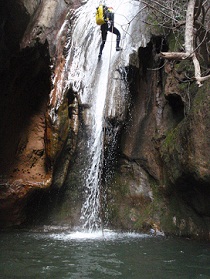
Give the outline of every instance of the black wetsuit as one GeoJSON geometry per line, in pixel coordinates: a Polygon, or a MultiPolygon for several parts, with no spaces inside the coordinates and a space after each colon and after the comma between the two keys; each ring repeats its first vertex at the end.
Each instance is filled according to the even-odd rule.
{"type": "Polygon", "coordinates": [[[121,48],[119,47],[121,36],[120,32],[119,31],[115,26],[114,28],[114,14],[111,12],[105,7],[105,19],[107,22],[101,25],[101,28],[102,42],[100,46],[99,56],[101,55],[106,41],[108,31],[113,33],[117,36],[116,41],[116,50],[121,50],[121,48]]]}

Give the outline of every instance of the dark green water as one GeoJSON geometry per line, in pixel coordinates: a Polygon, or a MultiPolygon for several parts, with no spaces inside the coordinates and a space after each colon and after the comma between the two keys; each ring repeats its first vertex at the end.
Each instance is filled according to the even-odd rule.
{"type": "Polygon", "coordinates": [[[27,278],[92,279],[106,279],[110,278],[135,279],[185,279],[210,278],[210,243],[201,243],[189,240],[160,237],[150,237],[146,235],[130,234],[119,234],[112,232],[90,234],[79,233],[27,232],[5,232],[0,234],[0,242],[1,246],[0,255],[0,278],[27,278]]]}

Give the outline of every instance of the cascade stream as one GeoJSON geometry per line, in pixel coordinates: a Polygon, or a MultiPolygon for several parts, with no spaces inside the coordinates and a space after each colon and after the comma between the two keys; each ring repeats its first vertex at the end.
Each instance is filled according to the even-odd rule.
{"type": "Polygon", "coordinates": [[[95,14],[96,8],[99,4],[98,0],[89,0],[75,12],[75,19],[74,24],[70,31],[71,37],[66,43],[67,54],[66,61],[66,88],[71,88],[72,91],[76,93],[80,101],[81,105],[86,105],[88,108],[84,117],[85,125],[88,131],[87,148],[87,163],[83,172],[84,180],[84,202],[81,209],[81,215],[80,219],[84,230],[93,231],[98,230],[102,228],[100,186],[101,188],[101,171],[103,167],[104,139],[104,135],[106,119],[116,119],[122,121],[124,117],[126,108],[126,94],[128,94],[128,88],[126,79],[121,76],[123,72],[125,77],[125,69],[129,64],[129,55],[134,53],[138,56],[137,51],[140,46],[145,46],[147,41],[143,31],[142,17],[141,12],[142,6],[139,1],[116,0],[110,4],[107,0],[106,5],[113,7],[115,14],[115,27],[118,28],[121,34],[121,46],[124,50],[117,53],[115,49],[116,43],[116,36],[108,32],[106,43],[102,55],[102,59],[98,61],[99,48],[101,41],[101,36],[100,27],[95,24],[95,14]]]}

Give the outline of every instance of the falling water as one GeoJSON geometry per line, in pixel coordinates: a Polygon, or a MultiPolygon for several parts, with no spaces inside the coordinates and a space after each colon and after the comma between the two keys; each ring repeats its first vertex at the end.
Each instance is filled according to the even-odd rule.
{"type": "Polygon", "coordinates": [[[81,214],[81,220],[84,220],[83,228],[91,231],[99,229],[101,227],[100,200],[100,190],[101,172],[102,166],[103,148],[104,118],[105,102],[107,90],[106,87],[107,84],[108,72],[106,67],[103,71],[103,76],[99,71],[99,77],[94,90],[94,103],[91,110],[92,115],[91,132],[90,137],[88,141],[89,153],[89,164],[85,172],[85,187],[86,199],[82,207],[81,214]]]}
{"type": "Polygon", "coordinates": [[[66,87],[77,93],[79,97],[81,104],[88,104],[89,109],[86,114],[84,121],[87,128],[89,136],[87,144],[87,150],[88,156],[86,168],[83,173],[85,182],[84,189],[85,196],[81,211],[81,218],[83,229],[91,231],[100,229],[102,225],[101,214],[101,195],[100,191],[104,144],[104,128],[105,118],[121,118],[125,110],[125,96],[127,87],[121,76],[120,69],[124,68],[129,62],[129,55],[137,50],[138,46],[145,45],[146,40],[141,31],[141,25],[139,19],[136,15],[141,9],[140,2],[136,1],[118,0],[105,3],[112,6],[115,12],[115,25],[121,33],[122,39],[121,44],[124,50],[121,52],[115,52],[115,35],[108,33],[106,44],[102,56],[102,60],[98,62],[98,55],[101,39],[100,28],[95,23],[95,12],[99,2],[98,0],[90,0],[75,12],[76,19],[73,26],[72,35],[67,43],[68,54],[66,60],[66,87]],[[131,31],[135,29],[136,34],[132,36],[131,31]]]}

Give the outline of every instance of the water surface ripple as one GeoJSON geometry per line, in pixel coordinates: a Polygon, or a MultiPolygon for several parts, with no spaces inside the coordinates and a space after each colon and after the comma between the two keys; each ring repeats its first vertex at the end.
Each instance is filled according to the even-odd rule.
{"type": "Polygon", "coordinates": [[[1,245],[0,256],[0,278],[41,278],[78,279],[109,279],[113,278],[130,279],[185,279],[210,278],[210,244],[175,238],[157,237],[147,235],[128,233],[104,232],[104,235],[100,232],[91,234],[79,232],[29,232],[4,232],[0,234],[0,241],[1,245]]]}

